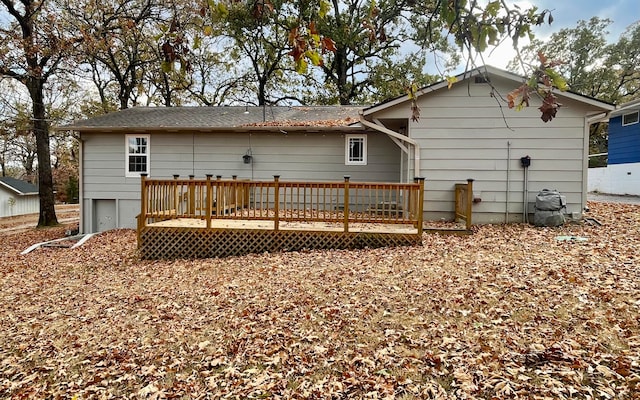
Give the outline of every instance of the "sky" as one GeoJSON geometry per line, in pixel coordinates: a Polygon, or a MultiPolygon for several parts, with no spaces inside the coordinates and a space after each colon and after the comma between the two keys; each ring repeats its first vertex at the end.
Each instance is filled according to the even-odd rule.
{"type": "MultiPolygon", "coordinates": [[[[612,43],[618,40],[621,34],[633,23],[640,20],[640,0],[527,0],[523,1],[509,1],[517,4],[524,9],[529,8],[533,5],[537,6],[539,10],[550,10],[554,20],[551,25],[546,24],[542,26],[534,27],[533,31],[536,37],[543,40],[547,38],[552,34],[564,28],[574,28],[579,20],[588,20],[592,17],[608,18],[614,21],[609,27],[608,41],[612,43]]],[[[484,63],[501,68],[506,68],[507,64],[515,55],[511,47],[511,42],[507,41],[492,53],[484,53],[484,63]]]]}

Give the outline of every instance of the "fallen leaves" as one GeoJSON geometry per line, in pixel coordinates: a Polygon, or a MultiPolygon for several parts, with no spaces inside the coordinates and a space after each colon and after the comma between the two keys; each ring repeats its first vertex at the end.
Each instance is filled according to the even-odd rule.
{"type": "Polygon", "coordinates": [[[477,226],[473,237],[424,235],[424,247],[249,255],[237,258],[143,262],[136,260],[134,231],[122,230],[103,233],[76,249],[43,248],[21,257],[18,253],[35,242],[62,236],[64,227],[0,237],[4,250],[0,257],[0,397],[5,398],[316,398],[447,398],[633,398],[640,390],[640,270],[640,206],[593,203],[590,214],[604,226],[568,225],[562,228],[537,228],[525,225],[477,226]],[[587,237],[587,242],[557,241],[559,235],[587,237]]]}

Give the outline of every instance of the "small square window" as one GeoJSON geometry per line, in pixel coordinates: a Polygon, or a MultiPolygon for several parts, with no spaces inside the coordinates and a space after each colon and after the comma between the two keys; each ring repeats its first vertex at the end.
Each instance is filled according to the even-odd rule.
{"type": "Polygon", "coordinates": [[[149,173],[149,135],[126,135],[126,165],[125,176],[130,177],[138,177],[142,173],[149,173]]]}
{"type": "Polygon", "coordinates": [[[345,165],[367,165],[367,139],[366,135],[345,135],[345,165]]]}
{"type": "Polygon", "coordinates": [[[622,125],[624,126],[638,123],[639,121],[640,112],[634,112],[636,113],[625,114],[623,115],[622,120],[622,125]]]}

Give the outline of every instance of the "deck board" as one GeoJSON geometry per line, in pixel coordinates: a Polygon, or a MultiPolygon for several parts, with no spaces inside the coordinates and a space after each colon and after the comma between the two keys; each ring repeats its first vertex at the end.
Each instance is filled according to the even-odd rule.
{"type": "MultiPolygon", "coordinates": [[[[418,230],[413,225],[405,224],[389,224],[355,223],[351,222],[349,225],[349,231],[366,233],[417,234],[418,230]]],[[[274,221],[256,220],[218,219],[211,219],[211,229],[235,229],[258,230],[274,230],[274,221]]],[[[279,230],[288,231],[311,231],[342,232],[344,228],[343,224],[339,223],[319,222],[293,222],[279,221],[279,230]]],[[[197,228],[206,229],[206,220],[193,218],[177,218],[148,224],[149,227],[197,228]]]]}

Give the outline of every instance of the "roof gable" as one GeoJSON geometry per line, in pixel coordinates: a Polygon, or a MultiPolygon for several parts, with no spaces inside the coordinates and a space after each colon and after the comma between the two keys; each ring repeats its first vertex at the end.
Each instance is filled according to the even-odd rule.
{"type": "Polygon", "coordinates": [[[0,186],[5,188],[19,195],[29,195],[38,193],[38,187],[28,182],[10,177],[0,177],[0,186]]]}
{"type": "Polygon", "coordinates": [[[640,98],[619,105],[616,110],[612,112],[610,116],[613,117],[635,112],[640,111],[640,98]]]}
{"type": "MultiPolygon", "coordinates": [[[[514,73],[491,66],[481,66],[456,76],[457,82],[453,85],[457,85],[466,80],[478,77],[486,78],[492,75],[500,77],[514,82],[519,85],[525,82],[525,78],[514,73]]],[[[614,105],[600,100],[569,91],[562,92],[560,91],[553,92],[558,96],[567,98],[600,108],[604,111],[612,111],[615,107],[614,105]]],[[[366,108],[363,112],[365,116],[370,115],[393,106],[410,101],[409,95],[403,95],[380,103],[376,105],[366,108]]],[[[419,97],[449,87],[449,82],[442,81],[419,89],[415,94],[419,97]]]]}

